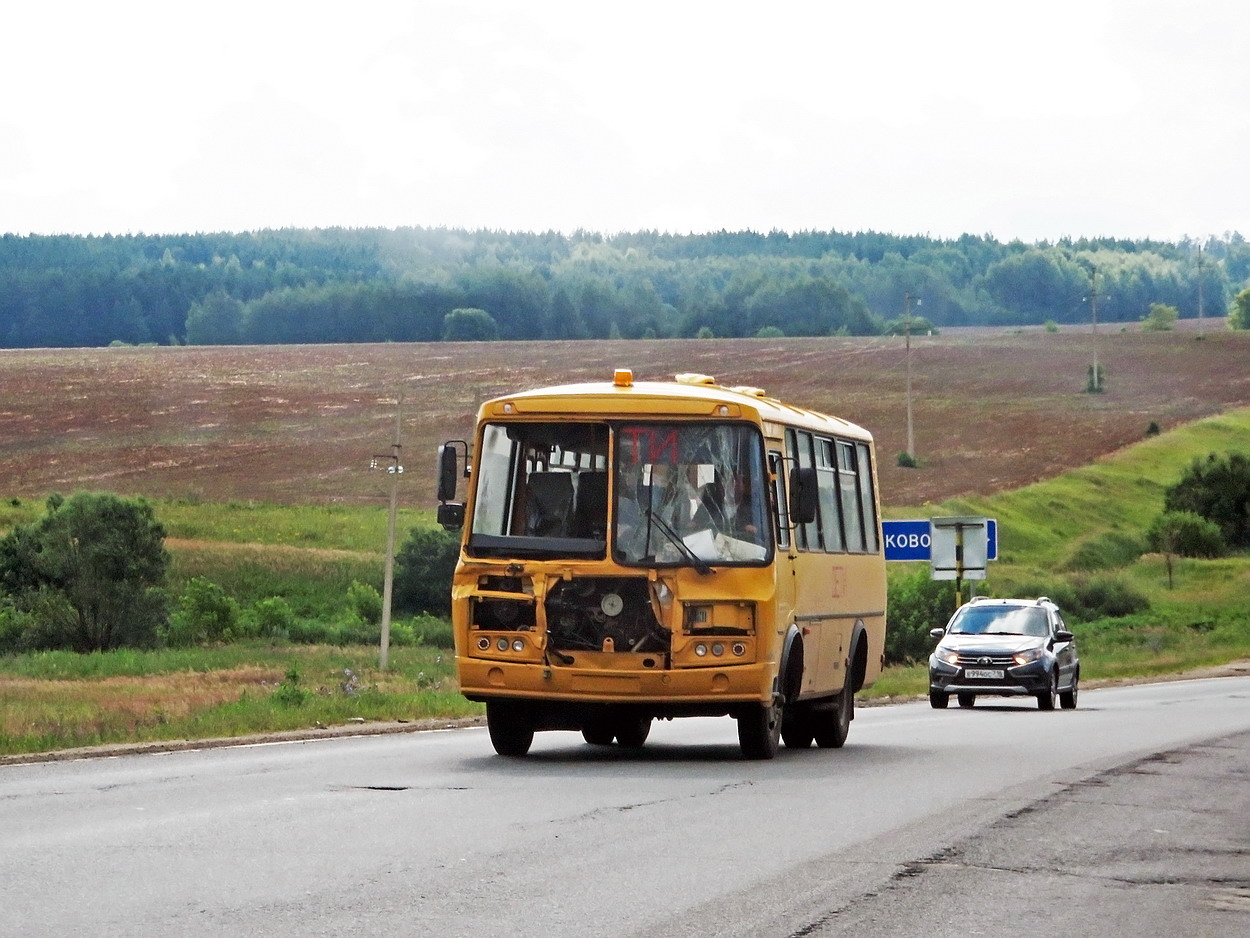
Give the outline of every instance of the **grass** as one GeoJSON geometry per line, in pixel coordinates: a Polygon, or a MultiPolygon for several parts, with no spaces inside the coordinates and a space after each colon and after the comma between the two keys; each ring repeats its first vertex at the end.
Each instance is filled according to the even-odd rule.
{"type": "MultiPolygon", "coordinates": [[[[387,513],[383,508],[339,505],[283,505],[260,502],[211,503],[188,498],[152,502],[157,514],[172,539],[296,548],[310,548],[381,554],[386,542],[387,513]]],[[[404,508],[397,513],[397,531],[406,531],[416,525],[433,523],[433,511],[404,508]]],[[[5,517],[0,513],[0,527],[5,517]]]]}
{"type": "MultiPolygon", "coordinates": [[[[1163,556],[1143,553],[1142,533],[1163,509],[1164,492],[1194,460],[1209,453],[1250,452],[1250,410],[1239,410],[1196,422],[1164,435],[1153,437],[1090,465],[1013,492],[988,497],[951,500],[924,510],[891,512],[901,517],[964,515],[984,515],[999,520],[999,560],[990,564],[988,580],[978,585],[978,593],[1000,596],[1031,595],[1038,589],[1050,591],[1097,577],[1113,580],[1148,598],[1150,609],[1127,617],[1086,622],[1068,619],[1077,638],[1085,680],[1164,676],[1250,658],[1250,557],[1242,556],[1211,560],[1176,558],[1170,583],[1163,556]]],[[[926,666],[922,664],[889,668],[870,692],[889,697],[927,694],[926,666]]]]}
{"type": "MultiPolygon", "coordinates": [[[[457,694],[450,653],[421,645],[392,648],[390,670],[379,672],[374,646],[329,647],[249,642],[214,648],[115,652],[96,655],[45,653],[0,657],[0,756],[102,744],[227,737],[370,720],[392,721],[476,715],[482,710],[457,694]]],[[[1138,554],[1140,535],[1162,508],[1163,492],[1193,460],[1212,452],[1250,452],[1250,409],[1212,417],[1145,441],[1075,471],[1015,491],[888,512],[895,517],[983,515],[999,519],[999,556],[979,590],[997,596],[1097,575],[1116,578],[1150,599],[1150,610],[1123,618],[1069,623],[1077,634],[1085,680],[1165,675],[1250,657],[1250,557],[1177,561],[1171,585],[1161,556],[1138,554]]],[[[375,508],[287,506],[183,500],[153,503],[171,535],[171,588],[175,593],[194,575],[219,583],[243,605],[271,596],[283,596],[300,617],[328,619],[343,609],[353,580],[380,586],[386,515],[375,508]]],[[[928,691],[925,666],[889,667],[867,696],[922,696],[928,691]]],[[[42,502],[0,502],[0,530],[38,518],[42,502]]],[[[428,511],[401,514],[401,532],[428,520],[428,511]]]]}
{"type": "Polygon", "coordinates": [[[0,755],[16,755],[103,744],[218,738],[366,721],[409,721],[477,715],[482,709],[459,696],[450,653],[425,647],[391,649],[389,670],[380,672],[376,647],[335,648],[247,643],[216,648],[145,651],[124,650],[90,655],[50,652],[0,658],[0,755]]]}

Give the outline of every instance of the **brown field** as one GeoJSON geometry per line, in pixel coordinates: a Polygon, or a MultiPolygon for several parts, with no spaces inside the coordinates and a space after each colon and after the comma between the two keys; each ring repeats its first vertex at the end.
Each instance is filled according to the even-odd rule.
{"type": "Polygon", "coordinates": [[[725,383],[757,386],[784,400],[837,414],[869,428],[876,435],[885,505],[915,506],[957,495],[1010,489],[1080,466],[1141,439],[1152,420],[1163,430],[1230,408],[1250,405],[1250,334],[1229,332],[1209,319],[1204,339],[1191,330],[1148,334],[1107,326],[1102,332],[957,330],[912,339],[913,421],[919,470],[896,467],[906,440],[906,355],[902,338],[853,338],[249,347],[0,351],[0,496],[28,498],[83,489],[160,497],[286,503],[382,503],[386,476],[367,471],[371,454],[388,452],[394,431],[396,393],[403,389],[404,505],[413,508],[433,506],[433,463],[436,445],[448,437],[468,437],[477,404],[492,395],[551,384],[610,378],[613,367],[632,367],[638,380],[701,371],[725,383]],[[1105,369],[1105,393],[1084,394],[1087,370],[1095,355],[1105,369]]]}

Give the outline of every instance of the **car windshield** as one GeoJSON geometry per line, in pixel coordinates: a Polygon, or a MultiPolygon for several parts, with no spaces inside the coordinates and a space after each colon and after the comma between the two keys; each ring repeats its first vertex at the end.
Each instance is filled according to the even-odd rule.
{"type": "Polygon", "coordinates": [[[1045,637],[1050,634],[1046,610],[1032,606],[981,606],[973,605],[964,608],[958,613],[948,629],[948,634],[1003,634],[1045,637]]]}

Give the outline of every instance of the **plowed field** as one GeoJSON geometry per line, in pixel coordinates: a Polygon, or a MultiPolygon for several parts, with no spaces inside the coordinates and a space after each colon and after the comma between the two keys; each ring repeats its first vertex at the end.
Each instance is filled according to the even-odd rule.
{"type": "Polygon", "coordinates": [[[368,471],[370,455],[388,453],[394,434],[397,392],[402,390],[403,502],[408,507],[432,507],[434,449],[443,439],[469,436],[475,409],[482,399],[509,391],[572,381],[610,379],[614,367],[632,367],[637,379],[662,379],[681,371],[714,374],[723,384],[756,386],[783,400],[838,414],[876,434],[885,504],[914,507],[950,496],[1015,488],[1084,464],[1141,439],[1153,421],[1163,430],[1233,407],[1250,405],[1250,334],[1229,333],[1209,320],[1204,338],[1189,330],[1149,334],[1132,331],[955,331],[912,339],[913,428],[920,469],[899,469],[895,457],[906,447],[906,352],[903,338],[645,341],[55,350],[0,351],[0,496],[29,498],[84,489],[163,497],[302,503],[376,503],[386,495],[385,475],[368,471]],[[1088,367],[1096,357],[1105,369],[1105,392],[1085,394],[1088,367]]]}

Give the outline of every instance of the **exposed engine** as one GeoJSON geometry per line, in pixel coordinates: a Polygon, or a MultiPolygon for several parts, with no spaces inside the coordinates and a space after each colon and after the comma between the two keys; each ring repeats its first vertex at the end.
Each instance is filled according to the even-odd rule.
{"type": "Polygon", "coordinates": [[[669,650],[669,634],[658,622],[652,608],[648,581],[640,578],[583,578],[560,582],[548,592],[546,607],[549,638],[553,648],[560,650],[612,650],[620,652],[642,652],[665,653],[669,650]]]}

